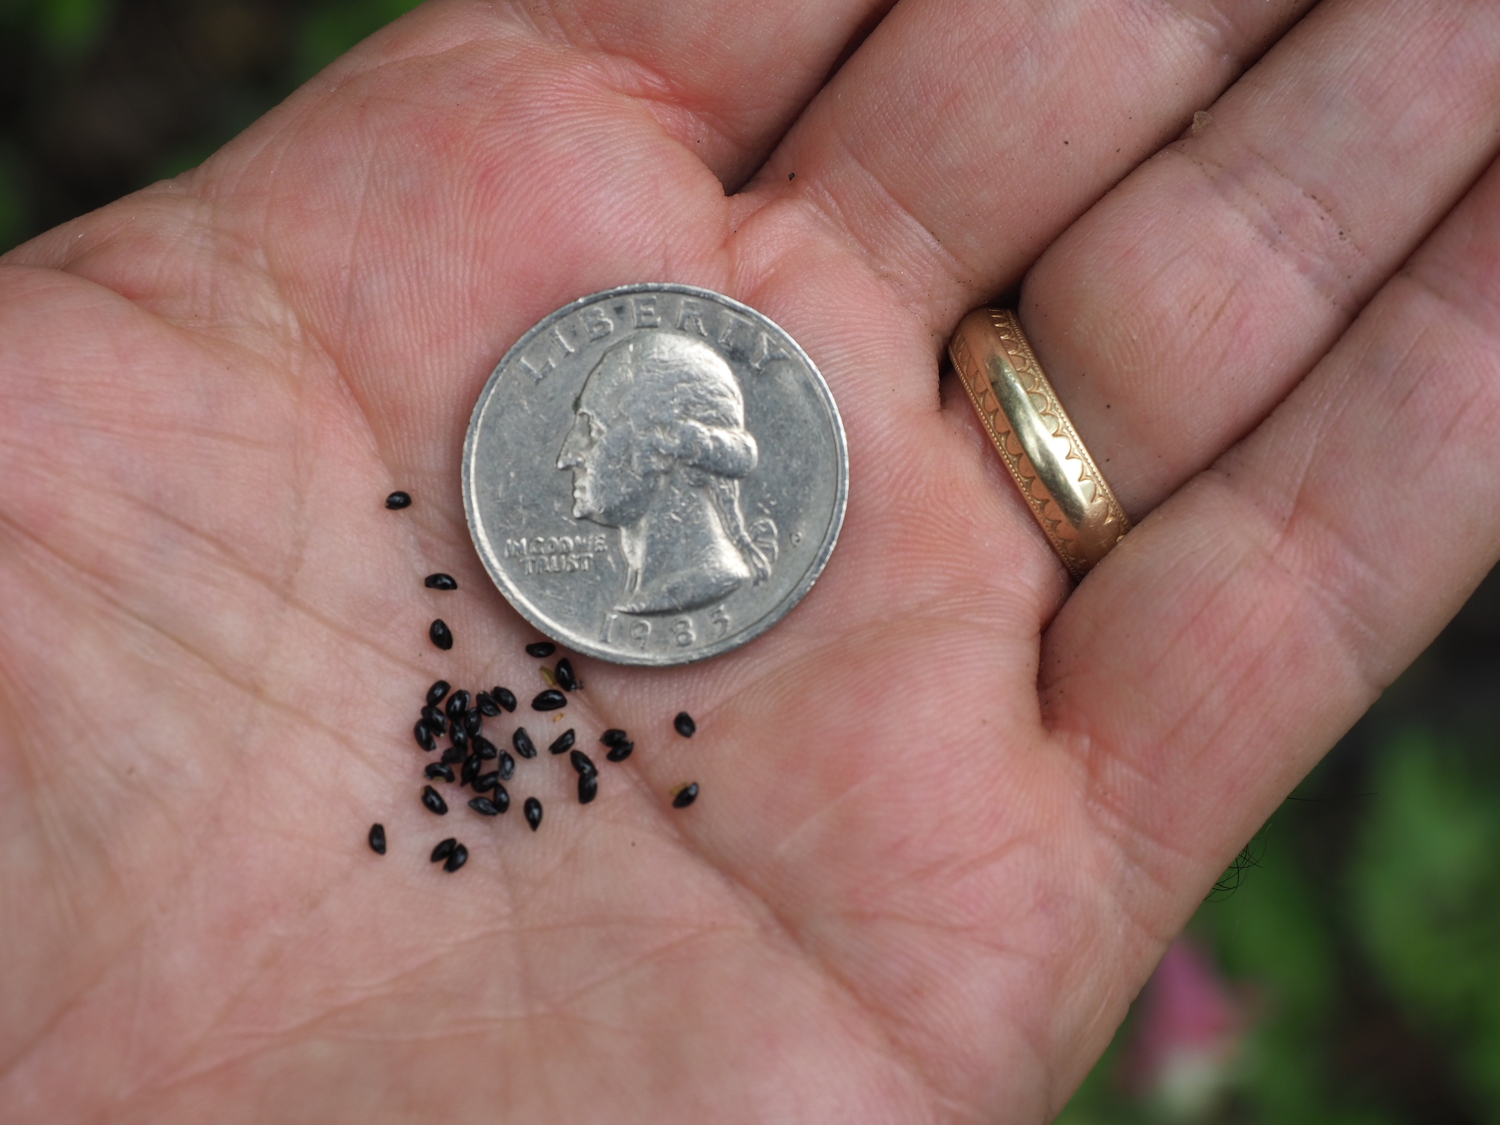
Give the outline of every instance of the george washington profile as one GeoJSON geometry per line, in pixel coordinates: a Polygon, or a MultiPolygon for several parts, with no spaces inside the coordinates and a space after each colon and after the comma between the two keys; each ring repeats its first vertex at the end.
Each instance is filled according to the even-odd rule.
{"type": "Polygon", "coordinates": [[[618,610],[635,614],[689,611],[721,600],[750,580],[757,584],[769,577],[777,555],[776,528],[771,519],[758,519],[747,529],[740,506],[740,483],[758,464],[758,446],[746,427],[742,392],[729,365],[706,341],[684,334],[661,331],[638,334],[608,350],[588,376],[575,404],[575,418],[562,446],[556,466],[573,471],[573,516],[618,529],[628,577],[618,610]]]}

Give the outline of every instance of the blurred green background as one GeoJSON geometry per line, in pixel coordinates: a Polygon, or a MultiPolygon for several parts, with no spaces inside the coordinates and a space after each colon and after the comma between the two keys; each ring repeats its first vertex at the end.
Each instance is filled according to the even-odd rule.
{"type": "Polygon", "coordinates": [[[416,0],[0,0],[0,250],[151,182],[178,173],[198,163],[350,46],[416,5],[416,0]]]}
{"type": "MultiPolygon", "coordinates": [[[[1274,815],[1189,926],[1185,987],[1158,974],[1106,1056],[1062,1115],[1065,1125],[1243,1123],[1374,1125],[1500,1123],[1500,744],[1500,583],[1492,575],[1445,632],[1274,815]]],[[[406,0],[0,0],[0,250],[148,183],[193,166],[349,46],[413,6],[406,0]]]]}

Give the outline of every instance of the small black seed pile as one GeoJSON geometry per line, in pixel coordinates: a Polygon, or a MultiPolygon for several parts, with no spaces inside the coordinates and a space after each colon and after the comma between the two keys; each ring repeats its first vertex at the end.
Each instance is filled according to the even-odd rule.
{"type": "MultiPolygon", "coordinates": [[[[518,764],[510,752],[501,750],[483,734],[484,722],[517,712],[518,697],[503,685],[471,693],[440,679],[427,688],[412,734],[423,753],[436,753],[439,738],[448,738],[438,760],[425,763],[420,799],[426,809],[439,817],[449,812],[448,801],[433,787],[433,782],[470,788],[475,795],[465,803],[478,816],[495,819],[509,811],[510,795],[504,784],[514,780],[518,764]]],[[[589,805],[597,797],[600,774],[593,760],[576,746],[577,732],[571,726],[548,745],[550,756],[566,754],[577,777],[578,804],[589,805]]],[[[568,705],[568,694],[584,688],[569,658],[561,657],[551,668],[542,665],[539,672],[549,687],[532,698],[531,707],[536,712],[559,711],[568,705]]],[[[455,837],[445,838],[432,848],[429,858],[451,874],[466,864],[470,851],[455,837]]],[[[635,748],[626,731],[611,727],[598,737],[610,763],[625,761],[635,748]]],[[[510,745],[522,760],[536,759],[539,751],[525,727],[518,725],[510,732],[510,745]]],[[[429,639],[436,648],[447,652],[455,646],[452,631],[440,617],[429,625],[429,639]]],[[[535,796],[527,796],[523,803],[523,816],[532,833],[540,829],[544,807],[535,796]]],[[[692,782],[672,790],[672,807],[688,808],[698,797],[698,783],[692,782]]],[[[438,571],[424,578],[426,588],[445,592],[459,589],[453,576],[438,571]]],[[[370,826],[367,844],[378,855],[386,854],[387,842],[384,824],[370,826]]],[[[552,657],[558,650],[553,642],[537,641],[525,645],[527,655],[540,661],[552,657]]],[[[692,737],[697,727],[688,712],[681,712],[672,720],[675,731],[683,737],[692,737]]],[[[395,490],[386,497],[385,507],[399,511],[412,505],[409,493],[395,490]]]]}

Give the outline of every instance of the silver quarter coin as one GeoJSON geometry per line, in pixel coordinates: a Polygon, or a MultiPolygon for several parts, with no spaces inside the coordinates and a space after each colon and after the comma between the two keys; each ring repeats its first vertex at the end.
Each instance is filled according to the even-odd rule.
{"type": "Polygon", "coordinates": [[[539,630],[578,652],[625,664],[668,665],[705,659],[740,645],[774,625],[807,593],[830,556],[841,525],[847,496],[847,455],[842,424],[830,391],[811,360],[784,331],[757,311],[717,293],[684,285],[643,283],[596,293],[556,310],[525,333],[494,369],[474,409],[464,447],[463,482],[468,523],[478,552],[504,597],[539,630]]]}

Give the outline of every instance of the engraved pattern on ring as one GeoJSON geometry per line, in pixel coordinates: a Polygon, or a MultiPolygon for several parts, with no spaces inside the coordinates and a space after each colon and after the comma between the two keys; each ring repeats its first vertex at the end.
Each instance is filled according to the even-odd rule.
{"type": "Polygon", "coordinates": [[[1130,530],[1130,523],[1077,434],[1035,358],[1013,312],[1002,309],[985,310],[989,325],[1028,402],[1047,435],[1062,445],[1061,469],[1075,482],[1086,507],[1103,506],[1102,518],[1095,518],[1094,550],[1088,550],[1078,534],[1086,512],[1071,516],[1046,483],[1028,455],[989,378],[969,346],[962,326],[953,336],[949,349],[954,366],[991,440],[1047,538],[1075,581],[1079,580],[1130,530]]]}

